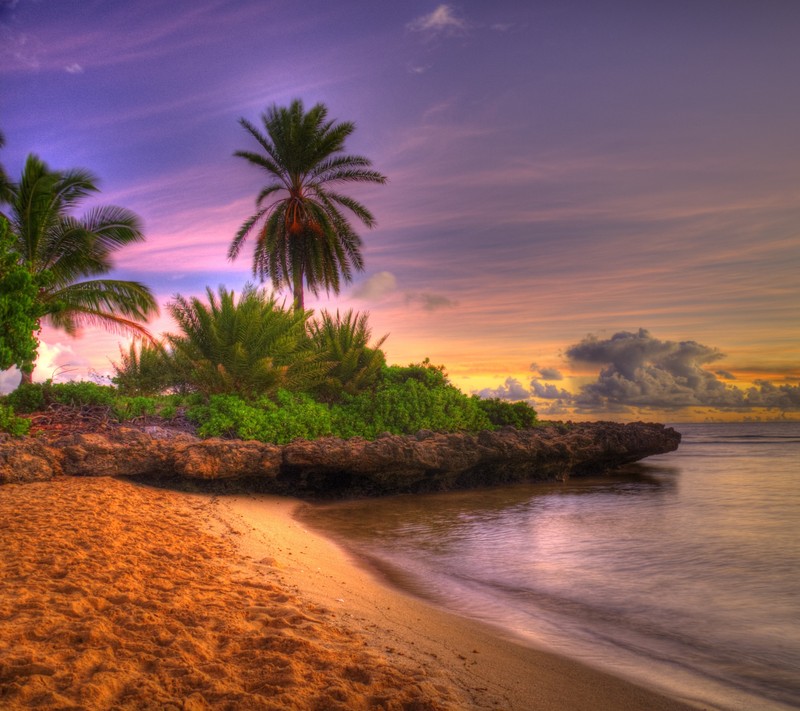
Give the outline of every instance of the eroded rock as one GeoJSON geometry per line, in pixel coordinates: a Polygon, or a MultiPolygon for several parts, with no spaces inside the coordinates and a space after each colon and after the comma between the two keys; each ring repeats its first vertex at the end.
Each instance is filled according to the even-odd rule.
{"type": "Polygon", "coordinates": [[[73,434],[46,442],[32,438],[0,440],[0,483],[45,480],[61,475],[136,477],[142,479],[185,479],[197,481],[231,480],[265,491],[303,496],[373,495],[438,491],[536,480],[565,480],[572,476],[601,473],[646,457],[675,450],[680,442],[680,434],[659,424],[598,422],[561,425],[523,430],[510,428],[473,434],[421,432],[411,436],[384,435],[375,440],[325,438],[312,441],[299,440],[283,446],[247,441],[214,439],[202,440],[185,433],[172,434],[160,428],[151,432],[122,427],[109,434],[73,434]]]}

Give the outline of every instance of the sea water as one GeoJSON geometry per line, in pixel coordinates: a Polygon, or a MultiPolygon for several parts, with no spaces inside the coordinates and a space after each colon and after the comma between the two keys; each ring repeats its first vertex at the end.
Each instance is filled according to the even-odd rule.
{"type": "Polygon", "coordinates": [[[309,523],[329,533],[397,585],[457,612],[495,625],[499,632],[647,684],[678,697],[720,709],[800,709],[800,422],[674,425],[684,435],[679,451],[654,457],[601,478],[432,495],[404,496],[308,507],[303,514],[309,523]]]}

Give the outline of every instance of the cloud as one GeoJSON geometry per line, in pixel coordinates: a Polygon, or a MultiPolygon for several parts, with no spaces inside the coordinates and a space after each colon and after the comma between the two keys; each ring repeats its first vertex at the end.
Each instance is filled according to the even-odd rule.
{"type": "Polygon", "coordinates": [[[431,64],[425,65],[414,64],[408,66],[408,71],[413,74],[423,74],[427,72],[431,68],[431,64]]]}
{"type": "Polygon", "coordinates": [[[756,380],[754,386],[747,390],[745,396],[746,403],[751,407],[765,407],[770,409],[791,410],[800,409],[800,385],[791,385],[787,384],[778,386],[764,380],[756,380]]]}
{"type": "Polygon", "coordinates": [[[778,386],[764,380],[755,381],[754,386],[746,390],[727,385],[704,367],[724,357],[719,350],[693,341],[663,341],[653,337],[645,328],[635,332],[620,331],[607,340],[590,335],[565,351],[571,361],[602,365],[597,381],[583,386],[574,401],[578,407],[609,410],[627,407],[673,409],[700,406],[728,409],[743,409],[757,407],[786,410],[800,409],[800,386],[787,384],[778,386]]]}
{"type": "Polygon", "coordinates": [[[559,389],[556,385],[542,383],[538,380],[534,378],[530,382],[532,393],[535,397],[550,400],[561,400],[569,403],[573,398],[572,394],[564,389],[559,389]]]}
{"type": "Polygon", "coordinates": [[[84,70],[83,66],[76,62],[68,65],[64,67],[66,72],[72,74],[83,74],[84,70]]]}
{"type": "Polygon", "coordinates": [[[530,393],[516,378],[508,377],[504,384],[499,385],[496,389],[487,388],[475,392],[480,398],[498,398],[504,400],[511,400],[513,401],[526,400],[530,397],[530,393]]]}
{"type": "Polygon", "coordinates": [[[736,376],[730,372],[725,370],[718,370],[714,372],[718,376],[723,379],[730,380],[735,380],[736,376]]]}
{"type": "Polygon", "coordinates": [[[440,4],[434,11],[429,14],[420,16],[406,25],[408,29],[417,32],[421,32],[433,35],[440,35],[438,34],[450,35],[463,34],[467,29],[467,24],[465,20],[456,16],[452,7],[447,4],[440,4]]]}
{"type": "Polygon", "coordinates": [[[537,371],[543,380],[554,380],[556,381],[563,380],[563,374],[558,369],[550,367],[541,367],[536,363],[532,363],[529,370],[537,371]]]}
{"type": "Polygon", "coordinates": [[[20,370],[13,368],[8,370],[0,372],[0,394],[7,394],[14,390],[19,385],[21,378],[20,370]]]}
{"type": "Polygon", "coordinates": [[[420,304],[425,311],[434,311],[443,308],[453,308],[457,306],[456,302],[442,295],[426,292],[407,292],[405,298],[407,304],[416,303],[420,304]]]}
{"type": "Polygon", "coordinates": [[[356,298],[368,300],[374,300],[379,299],[389,293],[393,292],[397,287],[397,281],[395,276],[386,270],[375,274],[369,278],[355,289],[352,294],[356,298]]]}

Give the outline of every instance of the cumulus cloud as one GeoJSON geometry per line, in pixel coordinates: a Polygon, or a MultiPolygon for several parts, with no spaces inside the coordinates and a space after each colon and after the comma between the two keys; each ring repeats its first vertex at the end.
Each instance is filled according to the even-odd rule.
{"type": "Polygon", "coordinates": [[[567,402],[572,400],[572,394],[564,389],[560,389],[555,385],[547,383],[542,383],[537,379],[533,378],[530,382],[531,391],[534,397],[551,400],[561,400],[567,402]]]}
{"type": "Polygon", "coordinates": [[[724,370],[718,370],[714,372],[718,376],[723,379],[730,380],[735,380],[736,376],[732,373],[728,371],[724,370]]]}
{"type": "Polygon", "coordinates": [[[623,407],[674,409],[697,406],[731,409],[758,407],[783,409],[800,409],[800,386],[784,385],[776,386],[766,381],[756,381],[755,386],[746,391],[726,384],[705,367],[724,357],[719,350],[693,341],[664,341],[654,337],[644,328],[636,332],[621,331],[606,340],[590,335],[565,351],[569,360],[603,366],[596,381],[583,386],[574,401],[580,407],[606,410],[623,407]]]}
{"type": "Polygon", "coordinates": [[[496,398],[514,401],[525,400],[530,397],[530,393],[518,379],[508,377],[504,383],[493,389],[489,388],[474,392],[481,398],[496,398]]]}
{"type": "Polygon", "coordinates": [[[369,278],[355,289],[352,295],[356,298],[368,300],[376,300],[396,290],[397,286],[397,281],[395,276],[386,270],[375,274],[369,278]]]}
{"type": "Polygon", "coordinates": [[[409,304],[415,303],[420,305],[425,311],[434,311],[443,308],[454,308],[458,303],[442,295],[426,292],[406,292],[406,303],[409,304]]]}
{"type": "Polygon", "coordinates": [[[783,411],[800,409],[800,385],[794,385],[786,384],[778,386],[766,380],[756,380],[753,387],[749,388],[745,394],[745,400],[749,407],[763,407],[771,409],[779,409],[783,411]]]}
{"type": "Polygon", "coordinates": [[[429,14],[423,15],[408,23],[407,28],[412,31],[425,33],[432,35],[451,35],[464,33],[467,29],[467,24],[465,20],[457,16],[451,6],[447,4],[441,4],[435,8],[435,10],[429,14]]]}

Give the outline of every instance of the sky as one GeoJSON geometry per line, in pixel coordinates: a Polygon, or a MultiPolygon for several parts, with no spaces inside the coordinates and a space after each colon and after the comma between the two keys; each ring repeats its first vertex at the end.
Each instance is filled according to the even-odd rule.
{"type": "MultiPolygon", "coordinates": [[[[325,103],[334,119],[356,122],[346,151],[367,156],[389,182],[348,188],[376,214],[376,229],[363,230],[365,269],[338,294],[306,301],[307,308],[369,311],[374,337],[390,334],[384,348],[391,363],[408,364],[430,357],[465,392],[530,402],[545,419],[687,420],[800,418],[800,41],[800,4],[794,0],[677,0],[659,3],[636,0],[469,0],[461,2],[358,0],[288,2],[277,0],[0,0],[0,128],[7,138],[0,160],[12,178],[19,177],[27,154],[35,153],[55,169],[86,167],[99,177],[102,191],[95,203],[125,206],[143,217],[147,240],[118,252],[113,277],[143,281],[155,292],[163,309],[150,326],[157,334],[175,329],[164,306],[176,295],[203,295],[206,286],[239,289],[251,278],[252,242],[230,263],[226,249],[239,226],[252,212],[263,177],[234,151],[256,149],[238,119],[254,121],[271,105],[325,103]]],[[[119,357],[120,336],[88,328],[75,339],[45,327],[35,379],[100,378],[119,357]]],[[[19,377],[10,371],[1,376],[7,390],[19,377]]]]}

